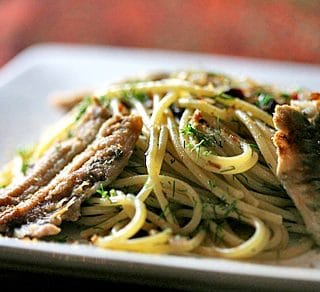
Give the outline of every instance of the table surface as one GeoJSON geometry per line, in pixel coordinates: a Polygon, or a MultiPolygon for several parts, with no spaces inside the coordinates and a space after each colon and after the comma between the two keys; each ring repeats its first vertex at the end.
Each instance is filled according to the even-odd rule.
{"type": "MultiPolygon", "coordinates": [[[[175,292],[184,291],[213,291],[217,292],[240,291],[237,287],[231,284],[227,285],[217,284],[210,288],[188,289],[186,287],[182,288],[173,288],[172,284],[163,282],[159,283],[147,284],[136,283],[121,281],[112,281],[104,279],[81,278],[74,276],[53,273],[33,272],[21,270],[17,270],[10,268],[0,268],[0,279],[2,288],[6,287],[11,288],[19,279],[19,287],[32,287],[32,291],[46,291],[51,288],[55,288],[55,291],[59,291],[59,288],[64,289],[74,289],[79,288],[82,292],[83,287],[90,287],[90,290],[95,289],[102,289],[110,291],[129,289],[135,291],[171,291],[175,292]]],[[[266,287],[261,287],[257,288],[252,285],[252,287],[246,287],[246,291],[258,292],[271,291],[266,287]]],[[[288,291],[297,291],[292,287],[288,287],[288,291]]]]}
{"type": "Polygon", "coordinates": [[[49,273],[45,273],[25,271],[18,271],[13,269],[7,268],[5,269],[0,269],[1,276],[0,277],[1,283],[1,287],[12,287],[19,279],[19,284],[23,287],[31,287],[37,289],[44,290],[54,287],[57,289],[62,288],[66,289],[73,288],[71,289],[77,288],[90,287],[90,289],[95,288],[111,289],[119,288],[120,289],[132,289],[135,291],[139,291],[142,289],[157,291],[168,291],[168,289],[171,291],[182,291],[182,290],[170,288],[165,287],[165,284],[157,286],[144,285],[132,283],[118,282],[102,279],[81,278],[73,276],[68,275],[64,275],[49,273]]]}
{"type": "Polygon", "coordinates": [[[60,0],[50,1],[28,0],[0,1],[0,66],[8,61],[16,54],[25,48],[35,43],[46,42],[81,43],[168,49],[235,55],[316,63],[320,63],[320,40],[319,36],[320,20],[319,14],[320,6],[320,1],[289,0],[273,1],[241,0],[228,1],[222,0],[209,1],[205,0],[174,0],[151,1],[145,0],[124,0],[120,1],[110,0],[98,0],[94,1],[78,0],[60,0]]]}

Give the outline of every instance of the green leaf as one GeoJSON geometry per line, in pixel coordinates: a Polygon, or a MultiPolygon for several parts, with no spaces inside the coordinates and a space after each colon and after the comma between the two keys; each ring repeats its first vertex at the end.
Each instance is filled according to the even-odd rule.
{"type": "Polygon", "coordinates": [[[78,111],[76,116],[75,121],[77,121],[83,116],[90,104],[91,104],[92,100],[90,96],[86,96],[88,97],[85,97],[81,103],[79,104],[77,109],[78,111]]]}
{"type": "Polygon", "coordinates": [[[270,94],[265,92],[263,92],[259,94],[257,102],[257,105],[261,108],[267,107],[274,99],[273,95],[270,94]]]}
{"type": "Polygon", "coordinates": [[[96,191],[102,198],[106,198],[110,197],[108,195],[108,191],[104,190],[104,188],[103,184],[100,184],[100,188],[96,191]]]}
{"type": "Polygon", "coordinates": [[[233,100],[231,99],[236,99],[234,97],[225,93],[222,93],[218,95],[219,98],[233,100]]]}
{"type": "Polygon", "coordinates": [[[26,175],[27,170],[29,166],[29,164],[27,162],[23,161],[21,168],[21,172],[25,175],[26,175]]]}
{"type": "Polygon", "coordinates": [[[126,98],[129,102],[131,98],[132,99],[135,99],[143,103],[144,102],[148,100],[148,96],[147,93],[143,92],[135,91],[136,90],[131,90],[129,91],[125,91],[124,94],[125,100],[126,98]]]}

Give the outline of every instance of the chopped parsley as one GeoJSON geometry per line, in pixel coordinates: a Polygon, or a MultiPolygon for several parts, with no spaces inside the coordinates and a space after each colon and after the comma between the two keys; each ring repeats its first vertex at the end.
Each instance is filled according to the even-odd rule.
{"type": "Polygon", "coordinates": [[[240,213],[237,207],[237,202],[238,201],[234,200],[230,203],[226,202],[226,200],[222,198],[220,198],[220,201],[216,206],[221,208],[224,212],[222,220],[223,219],[225,219],[232,213],[238,214],[237,215],[240,221],[240,213]]]}
{"type": "Polygon", "coordinates": [[[288,104],[289,104],[291,99],[291,95],[287,93],[281,93],[280,97],[283,98],[284,102],[288,104]]]}
{"type": "Polygon", "coordinates": [[[124,92],[124,96],[125,100],[129,101],[129,103],[131,99],[135,99],[143,103],[148,100],[149,97],[148,97],[147,93],[144,92],[140,92],[135,90],[129,90],[131,91],[126,91],[124,92]]]}
{"type": "Polygon", "coordinates": [[[189,123],[185,128],[181,130],[182,133],[187,135],[190,136],[197,138],[198,142],[199,140],[198,146],[202,145],[206,147],[209,147],[214,145],[218,145],[221,147],[222,147],[220,138],[218,142],[218,140],[213,133],[209,134],[201,131],[196,128],[189,123]]]}
{"type": "Polygon", "coordinates": [[[200,142],[194,145],[192,143],[188,143],[187,147],[188,146],[189,149],[190,147],[191,151],[196,151],[197,155],[197,158],[198,160],[200,156],[201,146],[202,145],[204,140],[201,140],[200,142]]]}
{"type": "Polygon", "coordinates": [[[222,93],[217,96],[219,98],[231,100],[236,98],[230,95],[225,93],[222,93]]]}
{"type": "Polygon", "coordinates": [[[117,195],[117,194],[115,189],[111,189],[109,192],[109,196],[113,197],[117,195]]]}
{"type": "Polygon", "coordinates": [[[234,170],[235,170],[235,166],[231,165],[231,166],[222,170],[220,170],[220,173],[223,173],[228,172],[234,170]]]}
{"type": "Polygon", "coordinates": [[[29,150],[26,148],[19,148],[17,151],[18,155],[22,157],[23,159],[27,157],[29,154],[29,150]]]}
{"type": "Polygon", "coordinates": [[[260,93],[258,97],[257,104],[260,108],[263,108],[269,105],[270,102],[273,101],[274,98],[273,97],[271,94],[263,92],[264,93],[260,93]]]}
{"type": "Polygon", "coordinates": [[[249,144],[251,148],[260,152],[258,145],[254,143],[250,144],[249,144]]]}
{"type": "Polygon", "coordinates": [[[167,215],[170,210],[169,207],[169,202],[164,208],[159,215],[159,218],[164,219],[166,215],[167,215]]]}
{"type": "Polygon", "coordinates": [[[222,223],[217,223],[216,228],[214,235],[214,242],[217,244],[219,244],[223,242],[224,240],[223,228],[222,224],[224,223],[220,222],[222,223]]]}
{"type": "Polygon", "coordinates": [[[273,95],[267,92],[261,92],[257,94],[257,98],[256,105],[263,110],[269,112],[269,113],[273,113],[276,105],[277,104],[275,100],[273,95]]]}
{"type": "Polygon", "coordinates": [[[101,198],[107,199],[111,199],[109,198],[117,195],[117,194],[115,189],[105,190],[103,185],[101,182],[99,189],[95,192],[101,196],[101,198]]]}
{"type": "Polygon", "coordinates": [[[243,178],[242,181],[244,180],[245,181],[247,185],[249,185],[249,181],[247,177],[247,176],[242,173],[238,173],[236,176],[236,177],[240,177],[240,181],[242,177],[243,178]]]}
{"type": "Polygon", "coordinates": [[[176,182],[177,181],[173,180],[173,185],[172,196],[174,197],[175,196],[176,188],[176,182]]]}
{"type": "Polygon", "coordinates": [[[228,217],[231,213],[235,212],[236,213],[238,212],[236,204],[237,204],[237,201],[235,200],[230,203],[232,204],[225,204],[224,207],[225,210],[224,217],[228,217]]]}
{"type": "Polygon", "coordinates": [[[29,168],[29,164],[26,162],[24,160],[21,166],[21,171],[25,176],[28,168],[29,168]]]}
{"type": "Polygon", "coordinates": [[[100,188],[96,191],[102,198],[108,198],[109,196],[108,191],[104,190],[104,188],[103,184],[100,184],[100,188]]]}
{"type": "Polygon", "coordinates": [[[88,96],[83,99],[83,100],[78,106],[77,111],[78,109],[77,114],[75,120],[76,121],[77,121],[83,116],[90,104],[91,104],[92,100],[90,96],[88,96]]]}
{"type": "Polygon", "coordinates": [[[212,180],[208,180],[208,185],[211,191],[216,187],[216,185],[214,181],[212,180]]]}
{"type": "Polygon", "coordinates": [[[29,162],[28,162],[30,157],[31,151],[30,149],[26,148],[19,148],[17,151],[18,155],[21,157],[22,161],[21,169],[19,170],[24,174],[22,175],[26,175],[27,170],[29,167],[29,162]]]}
{"type": "Polygon", "coordinates": [[[105,96],[107,95],[101,95],[103,96],[99,96],[98,99],[101,104],[106,107],[108,107],[110,102],[110,100],[105,96]]]}

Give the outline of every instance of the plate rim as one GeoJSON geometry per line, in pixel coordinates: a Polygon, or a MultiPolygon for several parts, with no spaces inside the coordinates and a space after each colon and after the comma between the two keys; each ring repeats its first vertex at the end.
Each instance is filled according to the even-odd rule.
{"type": "MultiPolygon", "coordinates": [[[[79,50],[81,51],[89,49],[107,51],[115,51],[140,53],[163,54],[172,54],[186,56],[200,56],[203,58],[209,57],[233,60],[261,63],[267,64],[273,66],[292,66],[296,68],[306,68],[312,70],[320,70],[320,65],[259,59],[254,58],[207,54],[194,52],[185,52],[162,50],[121,47],[100,45],[102,46],[70,44],[43,43],[30,46],[18,54],[0,69],[0,90],[7,83],[12,81],[23,72],[25,72],[34,66],[46,60],[48,52],[56,50],[58,54],[64,50],[79,50]],[[40,58],[34,59],[34,56],[40,56],[40,58]]],[[[290,280],[298,280],[311,282],[320,286],[320,269],[297,267],[279,266],[251,263],[233,260],[218,259],[214,258],[206,259],[191,259],[194,264],[212,262],[214,263],[213,268],[204,270],[196,267],[190,268],[183,266],[182,262],[178,261],[180,265],[169,265],[173,260],[181,259],[181,256],[161,255],[162,259],[153,255],[142,255],[136,252],[134,257],[131,256],[130,264],[146,264],[153,267],[172,268],[208,273],[221,273],[225,275],[235,275],[249,277],[269,278],[279,282],[285,279],[290,280]],[[148,260],[157,258],[157,262],[153,263],[148,260]],[[231,269],[230,270],[230,266],[235,266],[231,269]]],[[[57,243],[38,242],[36,249],[30,245],[26,246],[24,241],[8,238],[0,237],[0,259],[10,258],[6,252],[14,252],[13,258],[17,259],[14,255],[21,254],[25,251],[35,253],[30,257],[35,257],[39,255],[45,255],[55,262],[55,257],[61,257],[65,260],[70,256],[75,260],[80,262],[85,259],[75,247],[68,251],[64,249],[54,252],[51,248],[56,247],[57,243]]],[[[87,254],[85,258],[98,262],[104,263],[113,259],[120,264],[129,261],[123,257],[133,253],[115,251],[109,252],[109,250],[103,258],[87,254]]]]}

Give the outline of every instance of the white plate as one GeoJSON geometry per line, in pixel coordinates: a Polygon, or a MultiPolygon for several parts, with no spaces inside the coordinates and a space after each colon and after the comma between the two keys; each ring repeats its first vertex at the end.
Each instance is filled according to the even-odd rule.
{"type": "MultiPolygon", "coordinates": [[[[138,73],[184,69],[201,69],[226,73],[231,75],[251,77],[258,81],[271,83],[287,87],[306,87],[312,90],[320,90],[320,66],[301,64],[264,61],[255,59],[233,58],[224,56],[124,48],[79,46],[48,44],[44,44],[31,47],[21,53],[0,70],[0,163],[7,161],[17,148],[33,142],[47,125],[59,118],[60,112],[50,106],[47,96],[54,91],[82,89],[102,86],[119,79],[131,76],[138,73]]],[[[0,238],[0,264],[41,271],[56,271],[82,276],[92,276],[109,279],[166,286],[165,287],[202,290],[217,287],[243,287],[259,288],[264,287],[280,289],[295,289],[320,288],[320,258],[316,251],[306,255],[289,261],[260,264],[220,259],[208,259],[189,257],[138,254],[103,250],[89,246],[39,242],[26,242],[14,239],[0,238]]]]}

